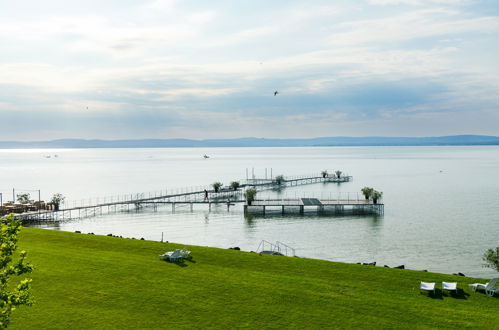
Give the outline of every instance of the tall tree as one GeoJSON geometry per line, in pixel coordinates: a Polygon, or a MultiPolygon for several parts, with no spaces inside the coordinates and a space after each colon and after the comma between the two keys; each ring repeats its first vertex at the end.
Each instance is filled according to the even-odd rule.
{"type": "Polygon", "coordinates": [[[14,255],[17,248],[18,238],[18,234],[21,229],[21,221],[14,219],[12,215],[0,219],[0,329],[6,328],[9,324],[11,313],[15,310],[17,306],[24,305],[31,305],[32,302],[30,294],[30,289],[31,279],[25,279],[15,283],[21,275],[32,272],[33,266],[26,261],[27,251],[21,251],[14,259],[14,255]]]}

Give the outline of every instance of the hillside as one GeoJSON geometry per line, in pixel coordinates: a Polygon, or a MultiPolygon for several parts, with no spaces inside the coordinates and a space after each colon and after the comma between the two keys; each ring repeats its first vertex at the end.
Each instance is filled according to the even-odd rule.
{"type": "Polygon", "coordinates": [[[229,250],[193,246],[187,247],[192,251],[193,259],[182,264],[170,263],[158,260],[157,254],[183,246],[174,244],[52,231],[32,228],[22,228],[20,247],[27,250],[30,261],[34,264],[33,292],[36,302],[32,307],[22,307],[14,312],[11,329],[33,329],[56,328],[60,329],[127,328],[316,328],[346,327],[351,328],[429,328],[463,328],[467,327],[494,328],[499,324],[499,298],[469,291],[465,284],[483,280],[448,275],[332,262],[320,260],[265,255],[229,250]],[[429,281],[458,281],[458,287],[464,289],[455,297],[446,293],[443,297],[439,294],[433,298],[419,292],[420,280],[429,281]]]}

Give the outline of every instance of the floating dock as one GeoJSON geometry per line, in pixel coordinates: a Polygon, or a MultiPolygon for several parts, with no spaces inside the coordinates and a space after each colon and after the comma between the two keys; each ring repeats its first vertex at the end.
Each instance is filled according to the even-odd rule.
{"type": "Polygon", "coordinates": [[[307,198],[299,198],[295,199],[282,199],[256,200],[251,203],[251,205],[245,204],[244,209],[245,213],[274,213],[288,214],[293,213],[303,214],[307,212],[315,212],[318,214],[329,214],[342,215],[346,214],[361,215],[366,215],[370,214],[379,215],[384,214],[384,204],[376,203],[376,204],[369,200],[352,199],[329,199],[307,198]]]}

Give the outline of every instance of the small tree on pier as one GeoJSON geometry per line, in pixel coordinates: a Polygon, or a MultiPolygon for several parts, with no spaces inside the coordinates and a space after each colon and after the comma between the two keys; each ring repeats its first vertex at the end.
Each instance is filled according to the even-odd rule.
{"type": "Polygon", "coordinates": [[[325,178],[329,175],[328,174],[327,170],[325,170],[321,172],[322,177],[325,178]]]}
{"type": "Polygon", "coordinates": [[[374,189],[370,187],[365,187],[361,189],[361,191],[367,201],[369,199],[374,191],[374,189]]]}
{"type": "Polygon", "coordinates": [[[239,181],[234,181],[230,183],[230,188],[234,190],[235,191],[239,188],[240,184],[239,181]]]}
{"type": "Polygon", "coordinates": [[[64,202],[65,198],[62,194],[58,193],[57,193],[55,194],[54,194],[51,200],[51,201],[54,205],[54,209],[57,211],[59,210],[60,204],[64,202]]]}
{"type": "Polygon", "coordinates": [[[219,182],[216,182],[212,184],[212,186],[214,189],[215,193],[218,193],[219,189],[223,186],[223,183],[219,182]]]}
{"type": "Polygon", "coordinates": [[[488,267],[493,269],[499,272],[499,247],[496,247],[495,250],[491,248],[486,251],[483,256],[483,260],[485,261],[484,267],[488,267]]]}
{"type": "Polygon", "coordinates": [[[15,310],[17,306],[26,305],[31,305],[30,288],[31,279],[26,279],[22,280],[15,286],[11,280],[11,276],[19,276],[31,272],[33,268],[30,264],[25,261],[27,252],[22,250],[19,254],[19,260],[13,263],[13,255],[17,248],[18,234],[21,228],[21,220],[15,220],[12,215],[4,218],[0,218],[0,329],[6,328],[9,324],[11,313],[15,310]]]}
{"type": "Polygon", "coordinates": [[[340,178],[342,174],[342,171],[338,170],[336,171],[335,172],[335,173],[338,179],[339,178],[340,178]]]}
{"type": "Polygon", "coordinates": [[[22,204],[28,203],[30,199],[30,195],[31,194],[27,193],[16,194],[17,200],[18,202],[22,204]]]}
{"type": "Polygon", "coordinates": [[[377,204],[378,200],[382,197],[383,193],[375,190],[373,190],[371,194],[371,198],[372,198],[374,204],[377,204]]]}
{"type": "Polygon", "coordinates": [[[275,182],[279,185],[281,185],[285,180],[284,181],[284,177],[283,175],[279,175],[275,177],[275,182]]]}
{"type": "Polygon", "coordinates": [[[249,188],[244,192],[244,196],[249,206],[253,202],[256,196],[257,192],[255,188],[249,188]]]}

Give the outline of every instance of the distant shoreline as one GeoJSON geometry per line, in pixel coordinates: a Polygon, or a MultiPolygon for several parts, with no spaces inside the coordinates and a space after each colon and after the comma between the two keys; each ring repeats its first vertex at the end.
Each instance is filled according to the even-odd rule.
{"type": "Polygon", "coordinates": [[[454,135],[452,136],[430,137],[326,137],[295,139],[254,138],[214,139],[199,140],[189,139],[143,139],[131,140],[63,139],[47,141],[0,141],[0,149],[21,149],[70,148],[74,149],[93,148],[206,148],[215,147],[219,148],[230,147],[336,147],[343,146],[347,147],[358,146],[490,146],[499,145],[499,137],[495,136],[473,135],[454,135]]]}

